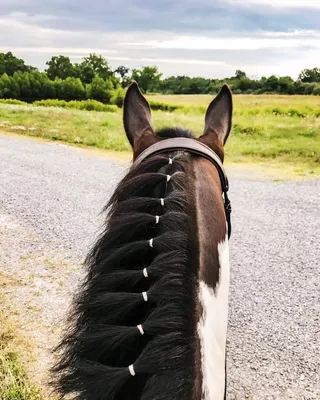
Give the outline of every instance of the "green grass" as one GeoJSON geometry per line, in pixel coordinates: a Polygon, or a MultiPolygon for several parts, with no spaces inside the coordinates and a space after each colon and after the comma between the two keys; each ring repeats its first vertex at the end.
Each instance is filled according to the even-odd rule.
{"type": "MultiPolygon", "coordinates": [[[[226,163],[256,163],[278,167],[280,176],[285,167],[289,167],[299,176],[311,176],[320,175],[320,98],[316,96],[248,96],[240,95],[234,97],[234,107],[233,130],[226,146],[226,163]]],[[[130,147],[125,136],[122,125],[122,109],[115,112],[99,112],[51,107],[0,104],[0,130],[8,131],[81,145],[92,146],[103,149],[119,151],[130,151],[130,147]]],[[[189,96],[171,96],[153,95],[148,97],[154,108],[161,108],[152,112],[155,127],[159,128],[171,126],[183,126],[193,130],[199,136],[203,130],[204,114],[207,106],[213,97],[205,95],[189,96]]]]}
{"type": "MultiPolygon", "coordinates": [[[[281,106],[300,107],[304,105],[312,107],[320,107],[320,98],[316,96],[296,95],[292,96],[284,95],[233,95],[233,102],[236,109],[241,110],[244,108],[251,108],[254,106],[281,106]]],[[[215,96],[209,95],[164,95],[156,94],[154,95],[148,95],[147,99],[151,101],[160,102],[177,105],[192,106],[202,106],[206,107],[213,98],[215,96]]]]}
{"type": "MultiPolygon", "coordinates": [[[[98,101],[94,100],[73,101],[69,101],[52,99],[45,100],[35,101],[32,106],[54,107],[83,110],[91,111],[106,112],[117,112],[118,108],[116,105],[110,104],[104,104],[98,101]]],[[[15,105],[22,105],[27,106],[30,104],[19,100],[11,99],[0,99],[0,104],[15,105]]]]}
{"type": "Polygon", "coordinates": [[[17,352],[17,347],[19,347],[19,340],[15,331],[8,321],[8,320],[0,308],[0,400],[43,400],[42,394],[35,386],[31,384],[27,377],[24,369],[17,352]]]}

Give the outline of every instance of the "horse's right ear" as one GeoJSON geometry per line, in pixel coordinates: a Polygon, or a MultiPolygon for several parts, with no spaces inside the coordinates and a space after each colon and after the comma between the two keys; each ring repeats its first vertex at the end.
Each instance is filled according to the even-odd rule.
{"type": "Polygon", "coordinates": [[[208,107],[205,117],[205,125],[204,132],[202,137],[207,136],[212,136],[217,137],[220,141],[223,146],[226,142],[228,137],[231,129],[232,121],[233,104],[232,103],[232,95],[229,88],[225,83],[219,93],[211,103],[208,107]]]}
{"type": "Polygon", "coordinates": [[[125,131],[128,139],[133,149],[136,150],[137,144],[142,137],[146,134],[155,135],[152,127],[150,106],[145,98],[142,94],[137,83],[133,81],[127,90],[124,101],[123,110],[123,119],[125,131]]]}

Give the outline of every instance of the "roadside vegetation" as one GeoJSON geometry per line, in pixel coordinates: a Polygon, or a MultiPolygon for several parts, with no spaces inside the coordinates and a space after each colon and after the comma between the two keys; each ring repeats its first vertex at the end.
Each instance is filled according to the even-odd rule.
{"type": "Polygon", "coordinates": [[[44,400],[40,390],[29,381],[19,356],[18,351],[22,347],[20,338],[13,325],[9,320],[3,309],[4,305],[4,300],[1,295],[0,302],[0,400],[44,400]]]}
{"type": "Polygon", "coordinates": [[[303,69],[296,80],[289,76],[272,76],[255,79],[249,77],[244,71],[236,70],[234,75],[223,79],[198,77],[176,76],[163,77],[157,66],[145,66],[131,71],[128,67],[121,65],[114,70],[103,56],[94,54],[84,57],[80,63],[72,63],[69,57],[62,55],[54,55],[47,61],[45,70],[40,72],[36,67],[25,64],[24,60],[16,57],[10,52],[0,54],[0,99],[12,99],[25,101],[29,103],[44,100],[58,100],[73,101],[94,100],[122,107],[124,92],[130,81],[135,80],[144,93],[158,93],[168,95],[177,95],[216,94],[225,82],[229,85],[234,94],[255,94],[320,95],[320,68],[303,69]]]}
{"type": "Polygon", "coordinates": [[[130,71],[128,67],[121,65],[114,70],[102,55],[90,54],[78,63],[72,63],[69,57],[56,54],[47,61],[45,70],[41,72],[33,66],[25,64],[24,60],[16,57],[10,52],[0,54],[0,130],[13,132],[76,144],[123,152],[130,149],[124,134],[122,124],[122,108],[125,89],[131,80],[136,80],[142,90],[146,95],[152,109],[156,128],[178,125],[188,127],[200,135],[202,131],[204,115],[209,104],[224,82],[228,83],[234,95],[234,113],[232,139],[226,143],[226,162],[251,163],[278,166],[281,174],[281,166],[289,166],[299,175],[319,175],[320,155],[320,136],[320,68],[304,69],[295,81],[289,76],[279,77],[273,76],[252,79],[243,71],[237,70],[233,76],[222,79],[210,79],[199,77],[173,76],[164,78],[156,66],[148,66],[130,71]]]}
{"type": "MultiPolygon", "coordinates": [[[[320,175],[320,102],[317,97],[307,96],[270,96],[234,95],[234,112],[232,138],[226,144],[226,162],[274,164],[279,166],[284,165],[291,165],[298,175],[320,175]]],[[[122,109],[108,108],[100,102],[74,102],[44,101],[31,105],[13,101],[3,101],[0,105],[0,130],[12,132],[75,144],[116,151],[131,151],[124,133],[122,123],[122,109]]],[[[177,96],[151,95],[148,98],[153,109],[153,117],[156,129],[171,126],[185,126],[195,131],[197,135],[201,134],[203,127],[204,113],[213,95],[177,96]]]]}

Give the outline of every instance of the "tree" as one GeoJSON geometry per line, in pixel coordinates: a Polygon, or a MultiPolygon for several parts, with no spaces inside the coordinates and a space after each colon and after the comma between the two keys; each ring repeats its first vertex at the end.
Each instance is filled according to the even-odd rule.
{"type": "Polygon", "coordinates": [[[44,79],[42,87],[42,98],[45,99],[55,99],[57,98],[56,94],[56,90],[55,86],[54,81],[50,80],[46,75],[46,79],[44,79]]]}
{"type": "Polygon", "coordinates": [[[279,79],[275,76],[273,75],[263,81],[262,86],[263,84],[262,88],[264,92],[278,92],[279,90],[279,79]]]}
{"type": "Polygon", "coordinates": [[[47,62],[46,72],[40,72],[35,68],[26,64],[24,60],[15,56],[10,52],[0,54],[0,98],[11,98],[31,101],[42,99],[78,100],[86,98],[99,100],[105,103],[113,103],[121,107],[125,93],[124,89],[132,78],[136,80],[143,92],[158,92],[170,94],[196,94],[217,93],[224,82],[228,83],[235,94],[246,93],[254,93],[258,94],[267,93],[301,94],[306,95],[315,94],[319,95],[320,75],[320,67],[302,70],[297,80],[293,80],[290,76],[279,77],[275,76],[263,77],[259,80],[249,78],[244,71],[238,69],[233,77],[222,79],[209,79],[201,77],[173,76],[164,79],[156,66],[145,66],[140,69],[134,69],[129,77],[129,68],[123,65],[119,66],[113,71],[107,61],[102,55],[92,54],[83,58],[81,63],[73,64],[68,57],[62,55],[54,56],[47,62]]]}
{"type": "Polygon", "coordinates": [[[125,88],[129,83],[130,79],[128,75],[130,69],[124,66],[120,65],[114,72],[116,74],[120,76],[120,80],[122,88],[125,88]]]}
{"type": "Polygon", "coordinates": [[[84,58],[83,64],[83,68],[85,67],[89,67],[94,73],[94,75],[97,75],[104,79],[106,79],[112,76],[113,72],[110,67],[107,61],[103,56],[94,54],[90,54],[89,56],[84,58]]]}
{"type": "Polygon", "coordinates": [[[113,84],[112,84],[111,80],[105,80],[101,77],[96,75],[91,84],[87,85],[87,97],[91,99],[97,100],[106,103],[110,103],[110,99],[114,94],[113,84]]]}
{"type": "Polygon", "coordinates": [[[61,90],[63,93],[63,99],[68,101],[71,100],[81,100],[85,99],[86,95],[86,93],[83,85],[80,79],[72,77],[68,77],[67,79],[61,81],[60,84],[62,86],[61,90]]]}
{"type": "Polygon", "coordinates": [[[320,68],[315,68],[311,69],[304,69],[299,75],[298,79],[302,82],[307,83],[320,82],[320,68]]]}
{"type": "Polygon", "coordinates": [[[313,95],[317,95],[320,96],[320,84],[316,84],[313,90],[313,95]]]}
{"type": "Polygon", "coordinates": [[[110,99],[111,104],[115,104],[116,105],[120,108],[123,106],[123,102],[125,97],[125,91],[123,88],[119,87],[115,89],[113,94],[111,98],[110,99]]]}
{"type": "Polygon", "coordinates": [[[75,77],[79,78],[82,82],[84,84],[90,84],[92,81],[95,75],[95,73],[92,66],[83,62],[80,64],[75,64],[74,67],[75,73],[75,77]]]}
{"type": "Polygon", "coordinates": [[[30,90],[29,96],[30,100],[39,100],[43,99],[43,90],[42,85],[45,78],[40,72],[35,72],[37,73],[33,73],[29,74],[30,90]]]}
{"type": "Polygon", "coordinates": [[[293,94],[294,92],[294,81],[291,77],[287,76],[283,77],[280,77],[278,81],[278,85],[281,93],[289,94],[293,94]]]}
{"type": "Polygon", "coordinates": [[[19,99],[20,93],[19,85],[17,83],[14,79],[14,78],[9,76],[5,73],[1,76],[0,81],[0,93],[2,98],[10,99],[9,98],[15,99],[19,99]]]}
{"type": "Polygon", "coordinates": [[[15,72],[29,72],[34,71],[37,69],[36,68],[25,64],[24,60],[18,58],[14,56],[11,52],[6,52],[8,53],[0,53],[0,75],[4,74],[5,73],[9,76],[13,76],[15,72]]]}
{"type": "Polygon", "coordinates": [[[57,56],[53,56],[46,64],[49,67],[45,70],[50,80],[55,80],[56,78],[65,79],[69,77],[73,77],[75,74],[75,70],[73,65],[71,62],[69,57],[61,55],[57,56]]]}
{"type": "Polygon", "coordinates": [[[21,72],[15,72],[13,76],[13,78],[18,85],[20,90],[20,98],[21,100],[28,101],[30,97],[31,88],[30,83],[29,73],[21,72]]]}
{"type": "Polygon", "coordinates": [[[256,81],[254,80],[252,80],[245,76],[243,76],[237,80],[235,80],[233,85],[233,89],[237,90],[241,93],[251,91],[251,92],[255,90],[256,89],[258,85],[256,81]]]}
{"type": "Polygon", "coordinates": [[[132,74],[132,79],[136,81],[142,90],[144,92],[151,91],[155,91],[159,89],[160,85],[160,80],[162,75],[163,74],[158,71],[158,67],[154,66],[146,66],[141,69],[133,69],[132,74]]]}
{"type": "Polygon", "coordinates": [[[240,70],[236,70],[235,76],[235,80],[236,79],[246,78],[246,74],[245,72],[240,70]]]}

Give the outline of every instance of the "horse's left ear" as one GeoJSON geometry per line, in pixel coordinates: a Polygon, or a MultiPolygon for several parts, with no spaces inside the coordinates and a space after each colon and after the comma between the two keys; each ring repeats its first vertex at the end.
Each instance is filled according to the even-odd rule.
{"type": "Polygon", "coordinates": [[[218,137],[223,145],[225,144],[229,135],[231,129],[232,123],[232,114],[233,108],[232,99],[232,95],[228,85],[224,84],[222,88],[219,93],[209,105],[205,117],[205,126],[203,136],[207,136],[214,135],[218,137]]]}
{"type": "Polygon", "coordinates": [[[145,98],[142,94],[137,83],[134,81],[128,88],[125,96],[123,108],[123,119],[125,131],[128,139],[133,149],[136,150],[137,144],[142,137],[147,134],[154,136],[154,132],[152,127],[151,114],[150,106],[145,98]]]}

